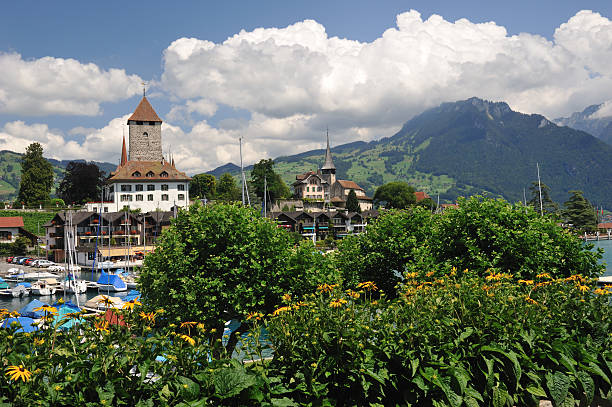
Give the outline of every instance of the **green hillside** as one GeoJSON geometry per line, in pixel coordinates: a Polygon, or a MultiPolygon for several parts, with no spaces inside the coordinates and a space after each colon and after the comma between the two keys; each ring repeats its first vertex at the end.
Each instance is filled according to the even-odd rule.
{"type": "MultiPolygon", "coordinates": [[[[0,201],[10,201],[16,198],[21,176],[21,164],[20,162],[22,155],[11,151],[4,150],[0,152],[0,201]]],[[[66,160],[60,161],[52,159],[47,160],[52,164],[54,173],[54,186],[52,191],[52,195],[62,179],[66,167],[70,160],[66,160]]],[[[101,170],[108,173],[116,168],[116,165],[109,163],[94,162],[99,166],[101,170]]],[[[77,161],[84,161],[82,160],[74,160],[77,161]]]]}
{"type": "MultiPolygon", "coordinates": [[[[612,208],[612,164],[612,147],[587,133],[556,125],[540,115],[528,115],[512,111],[506,103],[494,103],[474,98],[465,101],[447,103],[418,115],[409,121],[394,136],[370,142],[357,142],[331,148],[339,179],[355,180],[371,195],[378,186],[390,181],[403,180],[435,197],[439,193],[442,201],[454,201],[457,196],[484,193],[494,196],[502,196],[512,201],[522,200],[523,192],[536,177],[536,161],[540,164],[542,180],[550,186],[553,199],[562,203],[569,197],[568,191],[574,189],[583,190],[587,198],[597,205],[612,208]]],[[[317,169],[323,162],[324,150],[315,150],[291,156],[282,156],[275,159],[276,169],[288,184],[294,182],[296,174],[317,169]]],[[[237,167],[227,166],[231,173],[237,174],[237,167]]]]}

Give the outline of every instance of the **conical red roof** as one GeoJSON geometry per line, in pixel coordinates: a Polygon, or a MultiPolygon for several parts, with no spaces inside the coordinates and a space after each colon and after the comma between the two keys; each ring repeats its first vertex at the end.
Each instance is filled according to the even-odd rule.
{"type": "Polygon", "coordinates": [[[136,109],[132,115],[127,121],[138,121],[159,122],[163,122],[156,113],[151,105],[144,95],[136,109]]]}

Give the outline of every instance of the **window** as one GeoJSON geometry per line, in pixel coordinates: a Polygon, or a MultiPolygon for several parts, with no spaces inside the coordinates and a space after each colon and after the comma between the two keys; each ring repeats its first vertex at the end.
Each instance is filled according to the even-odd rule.
{"type": "Polygon", "coordinates": [[[136,124],[139,125],[143,125],[143,121],[136,121],[136,124]]]}
{"type": "Polygon", "coordinates": [[[166,184],[162,184],[161,186],[161,190],[164,191],[168,191],[168,185],[166,184]]]}
{"type": "Polygon", "coordinates": [[[132,190],[131,185],[121,185],[121,192],[131,192],[132,190]]]}
{"type": "Polygon", "coordinates": [[[109,189],[109,193],[114,193],[114,185],[111,185],[109,189]]]}
{"type": "Polygon", "coordinates": [[[132,201],[132,196],[128,194],[123,194],[120,196],[120,200],[121,202],[132,201]]]}
{"type": "Polygon", "coordinates": [[[178,187],[178,191],[184,191],[185,189],[185,185],[183,184],[179,184],[178,187]]]}
{"type": "Polygon", "coordinates": [[[143,186],[142,184],[138,184],[135,186],[135,190],[138,191],[143,191],[143,186]]]}
{"type": "Polygon", "coordinates": [[[147,196],[147,200],[149,201],[153,201],[153,194],[148,194],[147,196]]]}
{"type": "Polygon", "coordinates": [[[141,177],[141,173],[138,171],[136,171],[132,173],[132,177],[141,177]]]}
{"type": "Polygon", "coordinates": [[[151,184],[147,185],[147,191],[155,191],[155,186],[154,184],[151,184]]]}
{"type": "Polygon", "coordinates": [[[144,137],[148,137],[148,133],[146,132],[144,132],[143,135],[144,137]]]}
{"type": "Polygon", "coordinates": [[[0,240],[12,240],[12,233],[8,231],[0,231],[0,240]]]}
{"type": "Polygon", "coordinates": [[[143,201],[143,195],[141,194],[137,194],[136,197],[136,201],[143,201]]]}
{"type": "Polygon", "coordinates": [[[167,178],[168,177],[168,173],[166,171],[162,171],[164,172],[160,173],[160,177],[162,177],[167,178]]]}
{"type": "Polygon", "coordinates": [[[309,192],[310,192],[310,187],[306,187],[306,191],[309,192]]]}
{"type": "Polygon", "coordinates": [[[168,194],[162,194],[161,199],[163,201],[168,201],[169,197],[168,198],[168,194]]]}
{"type": "Polygon", "coordinates": [[[321,192],[322,191],[322,187],[317,187],[317,192],[321,192]]]}
{"type": "Polygon", "coordinates": [[[104,207],[104,212],[107,213],[108,213],[109,208],[108,207],[104,207]]]}
{"type": "Polygon", "coordinates": [[[181,201],[185,199],[185,195],[183,194],[178,194],[178,200],[179,200],[181,201]]]}
{"type": "Polygon", "coordinates": [[[150,123],[148,124],[153,126],[157,123],[155,122],[149,122],[150,123]]]}

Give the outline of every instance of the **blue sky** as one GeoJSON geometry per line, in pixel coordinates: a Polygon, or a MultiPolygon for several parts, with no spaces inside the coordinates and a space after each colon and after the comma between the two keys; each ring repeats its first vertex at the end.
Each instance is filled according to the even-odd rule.
{"type": "Polygon", "coordinates": [[[5,78],[0,78],[0,148],[20,151],[33,140],[42,142],[48,155],[64,159],[88,157],[115,162],[118,156],[123,116],[132,112],[139,100],[142,79],[150,83],[147,95],[167,125],[164,129],[165,150],[181,159],[189,173],[207,170],[237,158],[236,140],[239,135],[247,139],[247,162],[322,146],[324,128],[329,125],[333,144],[389,136],[413,115],[442,102],[476,96],[507,101],[517,110],[547,114],[551,118],[607,101],[612,81],[610,49],[612,1],[547,1],[500,2],[484,1],[325,1],[291,2],[118,1],[4,2],[0,19],[0,66],[5,78]]]}

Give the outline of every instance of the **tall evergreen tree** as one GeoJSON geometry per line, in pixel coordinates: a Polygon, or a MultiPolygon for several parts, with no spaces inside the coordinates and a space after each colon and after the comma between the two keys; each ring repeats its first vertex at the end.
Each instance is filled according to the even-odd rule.
{"type": "Polygon", "coordinates": [[[105,182],[105,174],[96,164],[76,161],[72,161],[68,163],[64,177],[58,186],[57,195],[67,203],[71,203],[82,204],[87,201],[100,199],[101,192],[105,182]]]}
{"type": "Polygon", "coordinates": [[[290,196],[290,191],[280,176],[280,175],[274,172],[274,161],[271,159],[263,159],[254,165],[251,174],[251,180],[255,190],[256,195],[263,200],[265,179],[267,185],[267,195],[269,200],[273,202],[277,199],[290,196]]]}
{"type": "Polygon", "coordinates": [[[348,194],[346,204],[346,208],[348,212],[361,212],[361,210],[357,196],[354,190],[351,189],[348,194]]]}
{"type": "MultiPolygon", "coordinates": [[[[550,187],[543,183],[541,183],[542,208],[544,214],[559,214],[559,205],[550,198],[550,187]]],[[[531,199],[527,203],[527,205],[531,206],[535,209],[537,213],[540,213],[540,197],[539,186],[537,181],[533,181],[529,189],[531,195],[531,199]]]]}
{"type": "Polygon", "coordinates": [[[50,194],[53,183],[53,170],[52,166],[43,156],[43,150],[42,145],[36,142],[31,144],[27,147],[25,155],[21,159],[22,172],[17,201],[29,205],[36,205],[44,202],[50,199],[50,194]]]}
{"type": "Polygon", "coordinates": [[[568,223],[570,223],[577,229],[588,232],[594,232],[597,228],[597,216],[595,210],[588,200],[583,195],[582,191],[576,190],[570,191],[571,196],[564,204],[565,208],[564,215],[568,223]]]}

